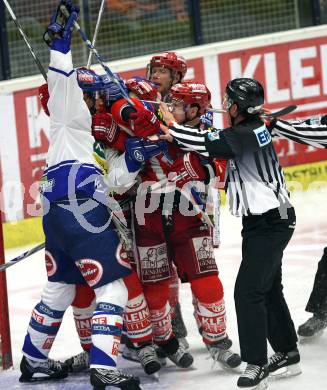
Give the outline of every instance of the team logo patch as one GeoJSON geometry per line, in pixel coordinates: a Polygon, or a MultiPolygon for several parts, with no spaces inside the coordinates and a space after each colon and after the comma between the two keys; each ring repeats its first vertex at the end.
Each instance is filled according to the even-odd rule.
{"type": "Polygon", "coordinates": [[[46,175],[41,180],[39,184],[40,191],[42,194],[46,192],[52,192],[53,188],[55,184],[55,180],[53,179],[48,180],[46,175]]]}
{"type": "Polygon", "coordinates": [[[117,247],[116,253],[116,257],[119,264],[120,264],[124,267],[131,269],[130,261],[130,257],[124,246],[120,243],[119,243],[117,247]]]}
{"type": "Polygon", "coordinates": [[[47,274],[50,278],[52,276],[56,273],[57,269],[57,264],[55,260],[49,251],[45,251],[45,262],[46,266],[47,274]]]}
{"type": "Polygon", "coordinates": [[[149,247],[138,247],[139,253],[142,272],[141,271],[142,282],[151,282],[165,279],[171,277],[170,267],[167,253],[167,249],[165,244],[149,247]]]}
{"type": "Polygon", "coordinates": [[[199,273],[211,272],[212,271],[217,270],[217,267],[214,256],[214,250],[212,245],[212,241],[211,237],[198,237],[192,239],[193,246],[196,254],[198,270],[199,273]]]}
{"type": "Polygon", "coordinates": [[[118,356],[119,351],[119,347],[120,343],[119,341],[113,341],[112,351],[111,352],[113,356],[118,356]]]}
{"type": "Polygon", "coordinates": [[[83,277],[88,284],[91,287],[95,285],[100,281],[103,274],[103,269],[102,265],[98,261],[91,259],[82,259],[76,262],[76,264],[81,272],[83,277]]]}
{"type": "Polygon", "coordinates": [[[264,125],[260,127],[254,130],[253,130],[256,136],[259,146],[261,147],[265,146],[271,142],[271,136],[267,129],[265,125],[264,125]]]}
{"type": "Polygon", "coordinates": [[[212,141],[220,139],[220,130],[214,130],[216,131],[209,132],[208,134],[208,138],[211,142],[212,141]]]}
{"type": "Polygon", "coordinates": [[[144,157],[140,151],[136,150],[134,152],[134,156],[136,160],[140,162],[144,162],[144,157]]]}
{"type": "Polygon", "coordinates": [[[42,344],[42,348],[46,350],[50,350],[53,344],[55,338],[53,337],[50,338],[49,336],[48,339],[47,337],[43,345],[42,344]]]}

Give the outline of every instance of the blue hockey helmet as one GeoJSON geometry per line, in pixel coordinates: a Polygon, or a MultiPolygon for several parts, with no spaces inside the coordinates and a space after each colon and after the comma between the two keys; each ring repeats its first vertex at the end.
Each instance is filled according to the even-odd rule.
{"type": "Polygon", "coordinates": [[[105,101],[107,105],[118,100],[122,98],[123,96],[121,89],[123,89],[127,94],[127,89],[125,85],[123,80],[117,75],[114,76],[119,80],[120,88],[116,83],[111,80],[107,74],[101,75],[96,74],[94,71],[86,68],[79,68],[76,70],[77,74],[77,80],[80,87],[84,92],[88,93],[95,99],[101,96],[105,101]]]}

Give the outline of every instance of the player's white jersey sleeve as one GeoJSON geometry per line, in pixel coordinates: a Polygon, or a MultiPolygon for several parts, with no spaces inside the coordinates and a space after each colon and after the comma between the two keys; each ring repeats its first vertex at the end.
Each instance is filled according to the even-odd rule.
{"type": "Polygon", "coordinates": [[[87,106],[83,99],[83,93],[78,84],[75,71],[73,67],[71,52],[65,54],[51,49],[48,77],[49,98],[48,107],[50,114],[50,125],[49,148],[46,161],[47,165],[41,183],[41,192],[51,201],[65,197],[70,193],[79,191],[90,194],[94,191],[94,180],[86,180],[90,177],[96,176],[102,173],[100,167],[95,160],[93,154],[94,139],[91,133],[91,116],[87,106]],[[86,185],[80,184],[88,182],[86,185]]]}
{"type": "Polygon", "coordinates": [[[133,172],[129,172],[126,162],[125,157],[125,153],[121,154],[118,151],[108,148],[105,152],[106,159],[108,164],[107,184],[110,189],[111,190],[117,193],[122,193],[134,185],[137,176],[139,171],[133,172]]]}

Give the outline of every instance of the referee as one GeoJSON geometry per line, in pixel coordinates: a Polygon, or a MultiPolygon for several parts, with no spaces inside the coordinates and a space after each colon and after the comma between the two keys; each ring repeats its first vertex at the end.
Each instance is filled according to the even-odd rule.
{"type": "MultiPolygon", "coordinates": [[[[293,234],[296,222],[295,212],[290,202],[289,195],[285,184],[284,175],[275,152],[270,134],[260,116],[264,98],[263,88],[257,80],[246,78],[239,78],[229,82],[226,87],[223,106],[228,113],[230,127],[222,130],[206,131],[200,132],[195,129],[177,124],[165,104],[160,105],[167,128],[163,128],[167,134],[161,138],[171,139],[186,151],[193,150],[207,157],[218,157],[228,159],[225,187],[229,201],[230,210],[233,215],[242,217],[242,260],[236,281],[234,295],[242,360],[248,363],[245,370],[238,380],[238,387],[265,389],[268,374],[279,376],[283,374],[293,375],[301,373],[298,364],[300,357],[297,347],[297,336],[283,292],[282,279],[282,262],[283,252],[293,234]],[[268,361],[267,356],[267,339],[276,353],[268,361]]],[[[196,170],[199,166],[195,164],[192,168],[196,170]]]]}

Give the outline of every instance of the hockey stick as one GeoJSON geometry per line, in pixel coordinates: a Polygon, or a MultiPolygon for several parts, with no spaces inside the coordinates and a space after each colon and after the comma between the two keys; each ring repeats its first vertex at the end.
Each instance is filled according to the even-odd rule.
{"type": "Polygon", "coordinates": [[[11,266],[19,262],[45,248],[45,243],[42,243],[25,252],[20,255],[9,261],[4,264],[0,265],[0,272],[5,270],[11,266]]]}
{"type": "MultiPolygon", "coordinates": [[[[102,0],[99,11],[94,33],[92,41],[93,48],[95,46],[99,28],[102,16],[104,10],[105,0],[102,0]]],[[[90,51],[86,67],[89,69],[91,65],[92,55],[93,54],[92,51],[90,51]]]]}
{"type": "Polygon", "coordinates": [[[17,28],[24,40],[36,64],[38,68],[45,80],[46,82],[47,80],[47,76],[44,68],[39,59],[36,55],[34,50],[31,45],[19,21],[17,19],[10,5],[7,0],[2,0],[5,5],[15,24],[17,28]]]}
{"type": "Polygon", "coordinates": [[[297,105],[291,105],[269,114],[263,114],[262,116],[265,118],[277,118],[281,116],[284,116],[296,110],[297,109],[297,105]]]}
{"type": "MultiPolygon", "coordinates": [[[[283,108],[275,112],[268,114],[262,114],[261,116],[265,118],[276,118],[282,116],[284,116],[296,110],[298,106],[294,105],[290,105],[283,108]]],[[[206,107],[206,111],[214,113],[219,113],[223,114],[227,113],[227,111],[223,109],[207,108],[206,107]]],[[[160,102],[145,100],[140,100],[143,102],[150,103],[155,105],[159,105],[161,103],[160,102]]],[[[169,107],[173,106],[169,103],[165,103],[169,106],[167,107],[169,107]]]]}
{"type": "MultiPolygon", "coordinates": [[[[297,108],[297,106],[295,105],[291,105],[269,114],[262,114],[263,117],[268,118],[276,118],[282,116],[284,116],[296,110],[297,108]]],[[[207,108],[206,111],[216,113],[227,113],[227,111],[223,109],[207,108]]]]}
{"type": "MultiPolygon", "coordinates": [[[[81,37],[85,44],[89,47],[90,51],[94,54],[97,59],[99,63],[105,71],[110,79],[117,85],[125,99],[133,106],[135,106],[135,104],[131,99],[126,91],[124,90],[119,81],[113,73],[108,66],[106,66],[101,57],[96,49],[92,44],[84,32],[76,21],[75,20],[74,25],[76,29],[79,33],[81,37]]],[[[61,11],[66,18],[69,18],[69,13],[67,9],[64,5],[61,5],[60,8],[61,11]]]]}
{"type": "MultiPolygon", "coordinates": [[[[200,197],[197,193],[193,187],[190,188],[191,196],[187,195],[186,191],[180,188],[175,188],[187,199],[188,199],[198,214],[207,224],[208,226],[213,227],[212,221],[210,219],[208,215],[204,210],[204,205],[200,197]],[[192,200],[191,195],[193,198],[192,200]]],[[[169,181],[168,178],[164,178],[154,184],[147,187],[147,194],[157,190],[162,188],[164,186],[169,182],[173,183],[187,176],[187,172],[182,172],[169,181]]]]}

